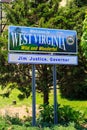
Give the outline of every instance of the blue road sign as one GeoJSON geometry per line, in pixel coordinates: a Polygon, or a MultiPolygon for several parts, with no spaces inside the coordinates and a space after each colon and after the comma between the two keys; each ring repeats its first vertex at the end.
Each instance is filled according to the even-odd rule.
{"type": "Polygon", "coordinates": [[[39,28],[26,27],[20,26],[9,26],[9,29],[8,34],[9,32],[8,47],[9,51],[18,52],[37,52],[37,53],[42,52],[51,53],[49,52],[64,54],[62,53],[69,54],[76,54],[77,52],[77,32],[74,30],[69,30],[55,29],[39,28]]]}

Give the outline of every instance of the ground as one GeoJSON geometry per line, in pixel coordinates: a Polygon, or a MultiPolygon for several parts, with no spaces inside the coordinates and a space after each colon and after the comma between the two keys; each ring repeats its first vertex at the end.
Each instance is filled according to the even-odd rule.
{"type": "Polygon", "coordinates": [[[21,119],[23,119],[25,117],[32,116],[32,107],[28,107],[24,106],[19,107],[11,106],[6,106],[8,107],[1,108],[0,111],[0,115],[3,116],[9,115],[10,116],[17,116],[21,119]]]}

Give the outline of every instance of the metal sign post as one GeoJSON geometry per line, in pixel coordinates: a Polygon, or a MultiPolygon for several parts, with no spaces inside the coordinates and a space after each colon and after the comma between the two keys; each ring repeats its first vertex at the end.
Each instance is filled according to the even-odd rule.
{"type": "Polygon", "coordinates": [[[57,124],[58,123],[58,119],[57,108],[57,97],[56,84],[56,65],[54,63],[53,68],[53,80],[54,92],[54,124],[57,124]]]}
{"type": "Polygon", "coordinates": [[[32,125],[35,126],[36,124],[36,94],[35,81],[35,64],[32,64],[32,125]]]}

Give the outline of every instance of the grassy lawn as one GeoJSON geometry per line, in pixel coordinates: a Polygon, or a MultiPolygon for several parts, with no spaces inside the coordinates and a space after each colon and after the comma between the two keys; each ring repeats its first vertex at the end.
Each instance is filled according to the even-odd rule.
{"type": "MultiPolygon", "coordinates": [[[[18,103],[14,106],[24,106],[22,105],[31,106],[32,104],[32,95],[31,93],[30,97],[23,100],[19,100],[18,97],[18,96],[21,92],[16,89],[14,89],[10,95],[9,98],[0,96],[0,108],[4,108],[3,107],[12,105],[12,103],[14,100],[18,103]]],[[[36,93],[36,104],[40,105],[41,104],[43,103],[43,98],[41,94],[40,93],[36,93]]],[[[0,87],[0,94],[4,93],[4,91],[6,91],[5,89],[3,92],[3,89],[2,91],[0,87]]]]}
{"type": "MultiPolygon", "coordinates": [[[[57,100],[60,105],[68,105],[76,110],[78,110],[82,112],[85,112],[87,118],[87,100],[82,100],[82,101],[81,100],[68,100],[69,99],[63,98],[61,97],[61,94],[59,90],[57,91],[57,100]]],[[[53,92],[51,92],[50,97],[51,99],[50,100],[52,104],[53,101],[52,101],[53,100],[52,98],[53,98],[53,92]],[[52,98],[51,98],[52,97],[52,98]]]]}
{"type": "MultiPolygon", "coordinates": [[[[30,97],[26,99],[22,100],[20,100],[18,99],[18,95],[20,92],[16,89],[14,89],[10,95],[10,97],[8,98],[4,97],[4,99],[1,95],[0,98],[0,108],[4,108],[3,107],[12,105],[12,103],[15,99],[17,103],[15,106],[24,106],[22,105],[31,106],[32,104],[32,95],[30,95],[30,97]]],[[[72,101],[68,100],[69,99],[62,98],[60,93],[58,89],[57,94],[57,99],[59,104],[64,105],[68,105],[74,108],[76,109],[74,110],[79,110],[85,112],[86,114],[86,118],[87,116],[87,101],[79,101],[81,100],[77,101],[76,100],[72,101]]],[[[38,93],[36,93],[36,104],[38,105],[43,104],[43,99],[42,94],[38,93]]],[[[50,99],[50,104],[53,104],[54,100],[53,102],[54,98],[53,95],[53,91],[51,91],[49,101],[50,99]]],[[[0,88],[0,94],[3,93],[3,92],[0,88]]]]}

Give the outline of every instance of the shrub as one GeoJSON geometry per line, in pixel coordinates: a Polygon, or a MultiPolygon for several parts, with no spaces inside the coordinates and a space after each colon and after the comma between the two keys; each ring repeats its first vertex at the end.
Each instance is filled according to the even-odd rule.
{"type": "Polygon", "coordinates": [[[23,123],[21,119],[18,119],[20,118],[16,115],[12,117],[8,115],[5,116],[5,121],[8,122],[13,125],[22,125],[23,123]]]}
{"type": "Polygon", "coordinates": [[[37,127],[28,127],[28,128],[23,126],[15,125],[14,126],[13,124],[12,129],[9,130],[39,130],[39,128],[37,127]]]}
{"type": "Polygon", "coordinates": [[[54,125],[50,127],[43,127],[43,129],[40,125],[40,127],[36,127],[28,126],[28,127],[23,124],[22,125],[14,124],[10,124],[12,123],[8,121],[10,120],[6,120],[6,118],[4,118],[0,117],[0,130],[87,130],[85,128],[81,128],[81,126],[77,127],[76,126],[76,125],[73,121],[71,124],[71,122],[67,124],[61,125],[54,125]]]}
{"type": "Polygon", "coordinates": [[[63,73],[62,70],[63,69],[61,66],[60,72],[61,70],[60,87],[61,96],[62,96],[69,99],[74,100],[74,99],[77,100],[86,100],[87,98],[87,73],[86,73],[84,68],[87,68],[85,67],[86,63],[85,61],[85,66],[83,63],[79,63],[78,67],[72,66],[65,67],[63,73]]]}
{"type": "MultiPolygon", "coordinates": [[[[74,109],[69,106],[62,106],[58,105],[57,113],[58,115],[58,123],[63,124],[68,124],[70,122],[74,122],[78,124],[84,121],[84,113],[82,113],[79,111],[74,110],[74,109]]],[[[40,114],[37,120],[37,123],[40,127],[40,125],[43,126],[52,126],[54,123],[54,108],[52,104],[52,106],[48,105],[41,105],[40,108],[40,114]]]]}
{"type": "Polygon", "coordinates": [[[73,122],[77,123],[85,121],[84,120],[84,113],[82,113],[79,111],[75,110],[69,106],[68,105],[60,106],[59,104],[58,109],[58,121],[61,123],[67,123],[75,121],[73,122]]]}
{"type": "Polygon", "coordinates": [[[47,127],[45,127],[44,130],[51,130],[51,128],[47,127]]]}
{"type": "Polygon", "coordinates": [[[68,126],[60,126],[62,125],[58,126],[54,126],[53,130],[76,130],[75,125],[74,123],[69,123],[68,126]]]}
{"type": "Polygon", "coordinates": [[[37,120],[37,124],[43,126],[51,126],[52,125],[54,121],[54,117],[53,106],[48,105],[44,104],[45,105],[42,105],[39,107],[40,111],[38,112],[40,112],[39,116],[37,120]]]}
{"type": "Polygon", "coordinates": [[[5,127],[6,129],[9,125],[5,120],[4,118],[0,117],[0,130],[5,130],[5,127]]]}

